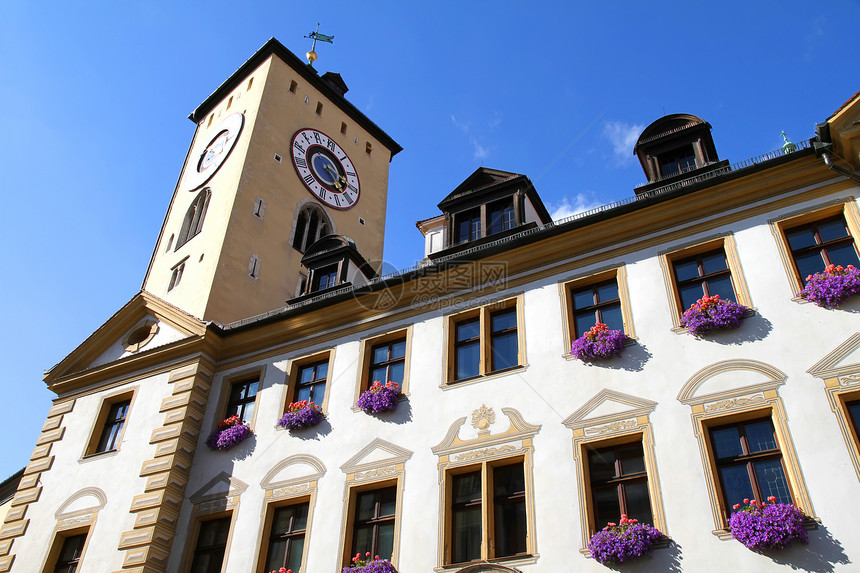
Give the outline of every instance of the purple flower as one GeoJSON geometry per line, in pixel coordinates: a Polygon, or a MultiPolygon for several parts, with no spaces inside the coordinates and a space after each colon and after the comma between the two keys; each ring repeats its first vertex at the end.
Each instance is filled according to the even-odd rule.
{"type": "Polygon", "coordinates": [[[208,447],[213,450],[227,450],[246,439],[251,433],[250,427],[239,420],[238,417],[234,416],[220,423],[217,429],[207,438],[205,442],[208,447]]]}
{"type": "Polygon", "coordinates": [[[606,324],[600,323],[596,323],[593,327],[582,336],[578,338],[572,343],[571,352],[574,356],[582,360],[605,359],[617,355],[622,349],[628,338],[626,334],[620,330],[610,330],[606,324]]]}
{"type": "Polygon", "coordinates": [[[400,385],[394,382],[390,381],[383,385],[376,380],[368,390],[362,393],[357,402],[356,405],[366,413],[376,413],[394,410],[397,406],[398,401],[401,394],[400,385]]]}
{"type": "Polygon", "coordinates": [[[782,503],[758,504],[752,502],[731,515],[728,523],[732,536],[750,549],[755,551],[770,550],[783,550],[789,548],[796,541],[806,544],[808,537],[804,526],[804,515],[795,505],[782,503]]]}
{"type": "Polygon", "coordinates": [[[323,416],[319,407],[312,402],[304,401],[288,404],[287,410],[277,423],[280,426],[289,429],[304,429],[316,425],[322,420],[323,416]]]}
{"type": "Polygon", "coordinates": [[[342,573],[398,573],[394,566],[387,559],[379,559],[377,555],[372,561],[369,557],[363,559],[359,553],[353,560],[352,566],[342,568],[342,573]]]}
{"type": "Polygon", "coordinates": [[[750,309],[733,301],[720,299],[719,295],[713,296],[705,296],[692,305],[683,315],[680,322],[682,326],[687,328],[690,333],[697,336],[707,331],[726,328],[735,328],[739,326],[742,319],[750,309]]]}
{"type": "Polygon", "coordinates": [[[625,561],[634,560],[650,553],[654,544],[664,538],[664,534],[649,524],[638,523],[634,520],[627,520],[626,516],[622,516],[621,525],[609,525],[592,536],[588,544],[589,551],[594,559],[603,564],[612,563],[621,563],[625,561]]]}
{"type": "Polygon", "coordinates": [[[860,292],[860,270],[851,265],[846,268],[830,264],[822,272],[808,276],[806,285],[797,295],[820,306],[838,306],[846,299],[860,292]]]}

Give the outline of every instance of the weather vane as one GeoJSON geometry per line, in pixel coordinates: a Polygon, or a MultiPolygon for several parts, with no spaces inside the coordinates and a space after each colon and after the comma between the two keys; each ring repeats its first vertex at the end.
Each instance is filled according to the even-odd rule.
{"type": "Polygon", "coordinates": [[[319,24],[318,22],[316,31],[313,31],[304,37],[313,39],[311,50],[306,53],[306,57],[310,66],[313,66],[314,61],[317,59],[317,55],[315,51],[316,43],[317,41],[333,43],[334,36],[324,35],[319,32],[319,24]]]}

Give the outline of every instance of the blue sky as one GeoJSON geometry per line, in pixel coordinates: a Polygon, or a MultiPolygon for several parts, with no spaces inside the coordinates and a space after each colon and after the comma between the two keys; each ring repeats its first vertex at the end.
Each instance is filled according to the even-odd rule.
{"type": "Polygon", "coordinates": [[[346,97],[405,148],[391,163],[385,259],[398,269],[422,258],[423,241],[413,222],[438,214],[437,203],[480,165],[529,175],[550,211],[558,215],[628,197],[644,177],[631,149],[640,129],[666,113],[692,113],[709,121],[720,158],[736,162],[781,147],[783,129],[794,142],[814,136],[814,128],[860,88],[856,81],[858,3],[839,0],[824,2],[665,2],[636,3],[546,2],[283,2],[88,2],[6,2],[0,24],[0,69],[3,100],[2,179],[0,302],[3,316],[1,397],[15,437],[5,442],[0,463],[0,481],[26,464],[52,400],[41,374],[69,353],[138,291],[195,126],[185,117],[272,35],[298,55],[310,48],[304,36],[320,22],[320,32],[335,35],[334,45],[320,45],[317,70],[340,72],[350,89],[346,97]]]}

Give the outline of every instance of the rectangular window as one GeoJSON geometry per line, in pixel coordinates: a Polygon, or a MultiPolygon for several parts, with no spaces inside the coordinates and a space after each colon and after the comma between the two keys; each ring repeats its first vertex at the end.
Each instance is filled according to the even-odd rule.
{"type": "Polygon", "coordinates": [[[121,394],[106,397],[101,404],[98,416],[95,420],[92,432],[84,454],[86,456],[116,451],[120,447],[134,391],[128,391],[121,394]]]}
{"type": "Polygon", "coordinates": [[[454,382],[473,378],[517,367],[522,364],[520,349],[522,332],[518,325],[520,321],[516,298],[455,315],[449,317],[449,381],[454,382]]]}
{"type": "Polygon", "coordinates": [[[265,571],[276,571],[283,567],[296,573],[301,569],[308,518],[309,508],[309,502],[276,508],[272,520],[267,549],[266,566],[265,571]]]}
{"type": "Polygon", "coordinates": [[[729,233],[714,239],[659,253],[659,258],[671,303],[678,311],[672,315],[675,329],[681,329],[680,320],[686,310],[697,301],[705,296],[719,296],[723,301],[727,299],[747,307],[753,307],[742,271],[733,234],[729,233]]]}
{"type": "Polygon", "coordinates": [[[326,267],[319,269],[313,270],[313,291],[321,291],[336,286],[338,270],[336,265],[326,267]]]}
{"type": "Polygon", "coordinates": [[[624,330],[624,323],[618,285],[617,281],[614,277],[610,280],[570,289],[569,299],[572,306],[573,324],[572,339],[578,338],[582,336],[597,323],[602,323],[614,330],[624,330]]]}
{"type": "Polygon", "coordinates": [[[636,442],[589,449],[587,455],[592,513],[592,532],[599,530],[609,522],[617,522],[622,513],[643,523],[653,524],[653,520],[643,448],[641,440],[636,442]]]}
{"type": "Polygon", "coordinates": [[[721,299],[737,300],[727,259],[723,248],[713,250],[672,262],[677,291],[680,298],[682,311],[687,309],[698,300],[705,296],[712,296],[719,295],[721,299]]]}
{"type": "Polygon", "coordinates": [[[459,244],[465,242],[480,239],[482,235],[481,215],[480,209],[476,209],[455,215],[455,243],[459,244]]]}
{"type": "Polygon", "coordinates": [[[848,228],[843,213],[838,215],[798,226],[786,229],[785,236],[790,250],[791,258],[802,284],[805,285],[807,276],[823,271],[825,267],[831,264],[844,266],[853,265],[860,268],[860,258],[857,246],[848,228]]]}
{"type": "Polygon", "coordinates": [[[683,148],[661,154],[659,158],[660,170],[662,178],[667,178],[684,172],[690,171],[696,167],[695,158],[695,154],[691,144],[683,148]]]}
{"type": "MultiPolygon", "coordinates": [[[[54,573],[73,573],[77,571],[80,563],[87,537],[88,532],[67,536],[62,538],[62,544],[60,547],[54,567],[50,571],[54,573]]],[[[59,543],[59,539],[54,542],[59,543]]]]}
{"type": "Polygon", "coordinates": [[[383,559],[391,559],[394,545],[396,514],[396,486],[392,485],[388,487],[356,493],[354,516],[352,528],[352,542],[351,555],[359,554],[364,555],[369,552],[373,556],[377,555],[383,559]]]}
{"type": "Polygon", "coordinates": [[[328,366],[328,357],[325,360],[298,367],[298,371],[294,389],[292,402],[306,401],[313,402],[318,405],[322,405],[325,395],[325,389],[327,380],[328,366]]]}
{"type": "Polygon", "coordinates": [[[473,561],[527,555],[527,513],[524,469],[523,462],[513,463],[504,462],[494,465],[485,465],[464,473],[451,475],[447,526],[450,538],[450,550],[447,563],[463,563],[473,561]]]}
{"type": "Polygon", "coordinates": [[[770,418],[761,418],[709,428],[709,437],[719,481],[720,493],[728,517],[734,504],[742,503],[744,499],[764,500],[771,496],[776,497],[777,503],[793,503],[792,497],[784,469],[781,451],[776,439],[773,424],[770,418]]]}
{"type": "Polygon", "coordinates": [[[236,414],[244,423],[250,423],[253,417],[254,410],[257,391],[258,391],[259,379],[249,380],[231,383],[225,417],[226,419],[236,414]]]}
{"type": "Polygon", "coordinates": [[[392,341],[378,344],[371,347],[370,368],[368,380],[370,384],[376,381],[383,383],[390,381],[403,385],[405,370],[406,340],[405,336],[392,341]]]}
{"type": "Polygon", "coordinates": [[[96,453],[116,450],[123,429],[130,404],[130,399],[114,403],[110,407],[104,427],[96,449],[96,453]]]}
{"type": "Polygon", "coordinates": [[[188,573],[221,573],[231,522],[231,516],[226,516],[201,522],[193,555],[192,563],[188,573]]]}
{"type": "Polygon", "coordinates": [[[487,235],[490,235],[514,228],[515,222],[513,200],[511,197],[506,200],[487,205],[487,235]]]}

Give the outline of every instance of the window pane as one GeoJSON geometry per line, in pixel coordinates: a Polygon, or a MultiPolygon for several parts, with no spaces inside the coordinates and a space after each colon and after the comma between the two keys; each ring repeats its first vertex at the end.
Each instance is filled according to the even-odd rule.
{"type": "Polygon", "coordinates": [[[396,342],[391,345],[391,359],[400,358],[405,358],[406,342],[407,341],[403,340],[402,341],[396,342]]]}
{"type": "Polygon", "coordinates": [[[357,527],[354,532],[353,553],[360,553],[363,555],[367,552],[372,552],[373,525],[366,525],[357,527]]]}
{"type": "Polygon", "coordinates": [[[496,332],[507,329],[516,328],[517,324],[516,309],[510,309],[508,310],[496,312],[491,315],[491,331],[496,332]]]}
{"type": "Polygon", "coordinates": [[[376,492],[360,493],[357,499],[356,510],[357,519],[363,521],[371,520],[375,517],[376,505],[376,492]]]}
{"type": "Polygon", "coordinates": [[[296,402],[302,401],[306,401],[304,400],[311,401],[312,399],[312,394],[313,386],[308,386],[304,387],[298,387],[296,394],[296,402]]]}
{"type": "Polygon", "coordinates": [[[481,558],[481,538],[482,534],[481,513],[481,507],[472,507],[456,511],[453,517],[452,540],[452,562],[464,562],[481,558]]]}
{"type": "Polygon", "coordinates": [[[845,224],[841,217],[830,221],[822,222],[817,225],[819,234],[822,242],[826,242],[845,237],[849,235],[845,224]]]}
{"type": "Polygon", "coordinates": [[[827,250],[829,256],[832,264],[845,266],[852,265],[856,267],[860,267],[860,259],[852,242],[847,244],[830,247],[827,250]]]}
{"type": "Polygon", "coordinates": [[[317,364],[316,369],[316,376],[319,380],[327,377],[328,367],[328,361],[317,364]]]}
{"type": "Polygon", "coordinates": [[[613,282],[601,285],[596,288],[599,302],[607,302],[619,298],[617,284],[614,280],[613,282]]]}
{"type": "Polygon", "coordinates": [[[457,347],[456,352],[456,379],[463,379],[468,378],[479,375],[479,363],[480,351],[478,342],[474,342],[457,347]]]}
{"type": "Polygon", "coordinates": [[[388,369],[385,367],[379,367],[381,368],[376,368],[371,371],[370,383],[377,381],[384,383],[388,381],[386,379],[388,376],[388,369]]]}
{"type": "Polygon", "coordinates": [[[522,463],[517,465],[499,467],[495,469],[493,478],[494,484],[494,496],[499,497],[506,497],[517,494],[521,494],[525,491],[524,475],[522,463]]]}
{"type": "Polygon", "coordinates": [[[652,524],[653,520],[651,510],[647,482],[640,482],[629,483],[624,486],[626,509],[629,518],[638,519],[640,522],[652,524]]]}
{"type": "Polygon", "coordinates": [[[579,314],[574,317],[575,331],[577,337],[584,335],[596,322],[596,315],[593,311],[588,313],[579,314]]]}
{"type": "Polygon", "coordinates": [[[734,426],[713,430],[711,434],[713,439],[714,447],[717,459],[729,458],[741,455],[743,453],[740,441],[740,436],[737,427],[734,426]]]}
{"type": "Polygon", "coordinates": [[[729,269],[728,268],[726,258],[724,253],[722,251],[701,257],[704,271],[704,274],[708,274],[729,269]]]}
{"type": "Polygon", "coordinates": [[[610,329],[617,330],[623,330],[623,317],[620,304],[602,308],[600,312],[602,322],[607,325],[610,329]]]}
{"type": "Polygon", "coordinates": [[[269,543],[269,555],[267,562],[266,571],[276,571],[283,566],[284,559],[288,546],[288,540],[278,540],[269,543]]]}
{"type": "Polygon", "coordinates": [[[594,294],[591,288],[575,291],[573,293],[573,303],[575,308],[579,309],[589,307],[595,304],[594,294]]]}
{"type": "Polygon", "coordinates": [[[847,404],[847,409],[856,434],[860,437],[860,401],[847,404]]]}
{"type": "Polygon", "coordinates": [[[592,492],[595,511],[596,528],[601,529],[609,522],[618,522],[621,512],[617,486],[606,488],[594,489],[592,492]]]}
{"type": "Polygon", "coordinates": [[[628,475],[638,473],[645,472],[645,468],[643,450],[641,442],[636,442],[618,448],[618,457],[620,458],[622,467],[622,475],[628,475]]]}
{"type": "Polygon", "coordinates": [[[301,566],[304,546],[304,536],[293,538],[290,544],[290,554],[286,565],[285,566],[295,572],[298,572],[301,566]]]}
{"type": "Polygon", "coordinates": [[[299,378],[299,382],[303,384],[307,383],[313,380],[315,372],[314,366],[308,366],[300,368],[299,378]]]}
{"type": "Polygon", "coordinates": [[[777,503],[792,503],[792,501],[781,460],[777,459],[754,462],[756,476],[762,497],[766,499],[771,496],[775,496],[777,503]]]}
{"type": "Polygon", "coordinates": [[[478,337],[480,333],[480,325],[478,319],[471,319],[473,320],[464,321],[456,324],[456,339],[458,342],[478,337]]]}
{"type": "Polygon", "coordinates": [[[742,503],[742,500],[748,498],[755,498],[747,469],[747,464],[723,467],[719,471],[723,484],[726,497],[726,502],[729,507],[737,503],[742,503]]]}
{"type": "Polygon", "coordinates": [[[770,421],[765,420],[758,422],[744,425],[748,444],[751,453],[753,453],[777,449],[777,445],[775,440],[773,428],[770,421]]]}
{"type": "Polygon", "coordinates": [[[804,283],[807,276],[813,274],[823,271],[826,266],[821,254],[819,251],[799,255],[795,255],[794,259],[804,283]]]}
{"type": "Polygon", "coordinates": [[[709,279],[708,284],[711,297],[712,296],[719,295],[721,299],[727,299],[735,301],[736,297],[730,276],[726,275],[726,276],[709,279]]]}
{"type": "Polygon", "coordinates": [[[377,364],[388,360],[388,355],[389,347],[386,343],[386,345],[380,346],[373,349],[372,363],[377,364]]]}
{"type": "Polygon", "coordinates": [[[698,282],[686,285],[679,288],[679,292],[681,299],[682,310],[686,311],[693,304],[698,300],[703,297],[704,291],[701,283],[698,282]]]}
{"type": "Polygon", "coordinates": [[[683,281],[700,276],[698,264],[696,259],[678,262],[674,264],[676,279],[679,281],[683,281]]]}
{"type": "Polygon", "coordinates": [[[393,364],[389,367],[388,376],[388,381],[392,381],[402,385],[404,378],[405,365],[404,362],[400,362],[393,364]]]}
{"type": "Polygon", "coordinates": [[[593,451],[589,453],[589,471],[592,482],[604,482],[616,476],[616,464],[615,466],[616,457],[614,448],[606,448],[599,450],[593,451]]]}
{"type": "Polygon", "coordinates": [[[515,502],[503,503],[496,503],[494,511],[495,557],[502,557],[526,552],[526,517],[525,500],[521,499],[515,502]]]}
{"type": "Polygon", "coordinates": [[[492,340],[492,371],[500,370],[518,365],[518,340],[516,331],[500,335],[495,335],[492,340]]]}
{"type": "Polygon", "coordinates": [[[786,232],[786,237],[788,240],[791,250],[796,250],[815,245],[816,243],[813,230],[809,228],[804,228],[802,229],[792,230],[786,232]]]}
{"type": "Polygon", "coordinates": [[[481,472],[473,472],[473,473],[454,476],[452,484],[453,490],[453,503],[456,504],[466,503],[477,500],[480,501],[481,497],[481,472]]]}
{"type": "Polygon", "coordinates": [[[375,554],[380,556],[383,559],[390,559],[393,552],[394,530],[394,522],[382,524],[378,527],[378,535],[377,546],[375,554]]]}

